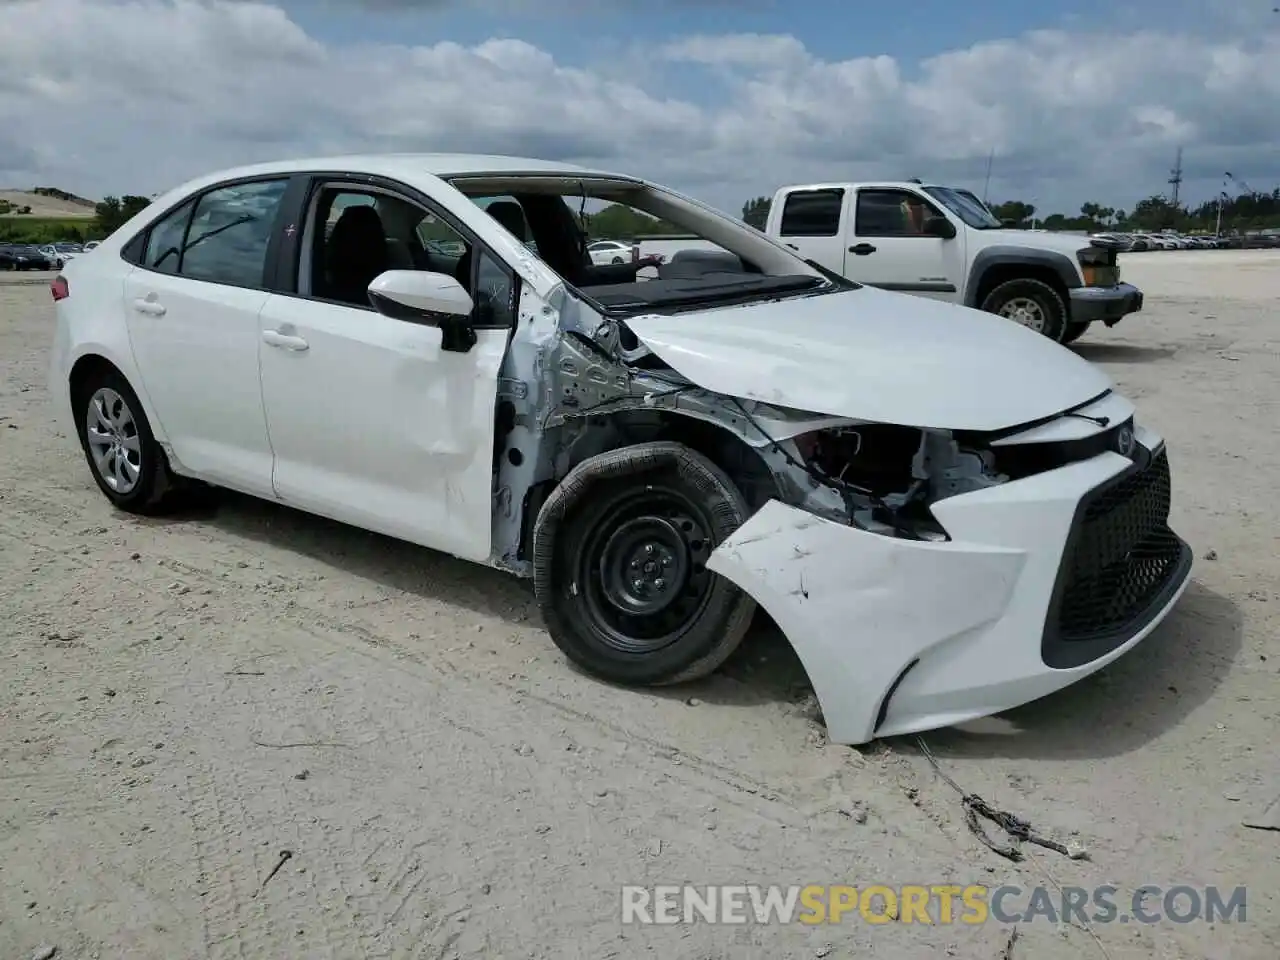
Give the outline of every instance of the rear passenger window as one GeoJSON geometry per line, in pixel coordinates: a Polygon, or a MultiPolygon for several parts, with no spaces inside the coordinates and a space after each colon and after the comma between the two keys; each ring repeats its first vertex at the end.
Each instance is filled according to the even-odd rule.
{"type": "Polygon", "coordinates": [[[780,235],[796,237],[825,237],[838,235],[844,196],[844,189],[828,189],[826,190],[796,191],[789,194],[785,201],[780,224],[780,235]]]}
{"type": "Polygon", "coordinates": [[[288,179],[279,179],[233,185],[208,192],[199,199],[187,237],[180,270],[183,277],[236,286],[257,288],[263,285],[268,245],[288,179]]]}
{"type": "Polygon", "coordinates": [[[141,264],[144,268],[165,274],[174,274],[178,272],[184,235],[193,207],[192,202],[187,202],[155,224],[150,231],[141,264]]]}

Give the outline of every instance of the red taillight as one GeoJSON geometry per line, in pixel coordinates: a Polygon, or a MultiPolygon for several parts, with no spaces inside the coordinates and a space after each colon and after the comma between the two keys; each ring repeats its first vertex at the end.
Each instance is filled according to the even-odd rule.
{"type": "Polygon", "coordinates": [[[59,275],[52,280],[50,286],[52,297],[55,302],[65,299],[69,297],[69,284],[63,276],[59,275]]]}

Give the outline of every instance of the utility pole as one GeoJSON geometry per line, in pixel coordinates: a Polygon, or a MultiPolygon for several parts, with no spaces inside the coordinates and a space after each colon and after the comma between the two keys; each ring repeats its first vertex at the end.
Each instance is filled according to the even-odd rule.
{"type": "Polygon", "coordinates": [[[988,161],[984,186],[984,192],[982,198],[983,205],[988,205],[988,194],[994,158],[995,150],[996,149],[992,148],[988,161]]]}
{"type": "Polygon", "coordinates": [[[1176,210],[1179,205],[1180,186],[1183,181],[1183,167],[1182,163],[1183,147],[1178,147],[1176,154],[1175,163],[1168,182],[1172,186],[1170,201],[1172,207],[1176,210]]]}

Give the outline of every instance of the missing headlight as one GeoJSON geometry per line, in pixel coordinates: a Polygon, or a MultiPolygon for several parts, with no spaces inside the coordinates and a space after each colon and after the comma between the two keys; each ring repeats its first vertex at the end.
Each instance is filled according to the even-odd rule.
{"type": "Polygon", "coordinates": [[[796,438],[797,449],[808,464],[825,476],[839,483],[858,487],[878,497],[906,493],[913,486],[913,462],[925,435],[920,429],[890,425],[870,424],[814,432],[796,438]]]}

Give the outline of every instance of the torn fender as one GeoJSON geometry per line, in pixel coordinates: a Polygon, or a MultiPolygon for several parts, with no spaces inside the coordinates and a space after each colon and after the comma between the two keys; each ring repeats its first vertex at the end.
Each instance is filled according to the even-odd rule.
{"type": "Polygon", "coordinates": [[[905,670],[930,649],[984,627],[1004,615],[1026,555],[1020,550],[980,545],[923,542],[891,538],[828,521],[775,500],[768,503],[711,555],[708,568],[734,582],[768,611],[792,644],[812,683],[832,742],[857,745],[874,739],[883,704],[905,670]]]}

